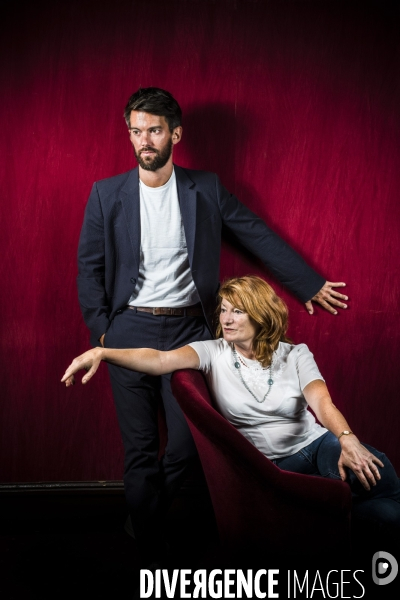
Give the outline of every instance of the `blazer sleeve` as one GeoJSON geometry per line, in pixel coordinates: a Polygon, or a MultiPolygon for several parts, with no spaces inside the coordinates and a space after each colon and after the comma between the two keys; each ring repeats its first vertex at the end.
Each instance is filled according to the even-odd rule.
{"type": "Polygon", "coordinates": [[[240,202],[234,195],[229,193],[222,185],[217,175],[216,178],[216,190],[222,222],[249,251],[261,260],[272,274],[287,288],[303,302],[310,300],[323,286],[326,280],[307,264],[301,256],[277,234],[268,227],[264,221],[240,202]]]}
{"type": "Polygon", "coordinates": [[[104,219],[96,183],[94,183],[86,208],[78,248],[78,274],[77,281],[79,301],[84,320],[91,332],[91,343],[99,346],[99,338],[106,332],[110,325],[109,316],[110,310],[105,287],[105,250],[104,219]]]}

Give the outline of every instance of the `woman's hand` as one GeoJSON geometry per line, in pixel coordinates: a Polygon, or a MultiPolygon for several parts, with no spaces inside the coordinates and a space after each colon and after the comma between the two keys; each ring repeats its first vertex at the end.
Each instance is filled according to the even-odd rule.
{"type": "Polygon", "coordinates": [[[67,388],[75,384],[74,374],[84,368],[87,372],[82,379],[82,383],[86,384],[96,372],[102,360],[103,352],[104,352],[103,348],[96,347],[75,358],[67,369],[60,382],[65,382],[67,388]]]}
{"type": "MultiPolygon", "coordinates": [[[[384,467],[383,463],[361,444],[355,434],[351,433],[350,435],[342,435],[339,440],[341,447],[341,452],[338,463],[338,467],[340,475],[343,481],[347,479],[346,467],[351,469],[355,474],[365,489],[370,491],[370,487],[376,485],[377,481],[381,478],[377,465],[384,467]]],[[[329,430],[336,436],[340,436],[341,432],[347,430],[352,431],[343,414],[334,406],[325,383],[321,380],[314,380],[307,385],[303,391],[305,398],[321,424],[329,430]]]]}
{"type": "Polygon", "coordinates": [[[340,440],[342,450],[338,464],[339,470],[342,480],[346,480],[347,476],[345,466],[352,470],[366,490],[370,490],[371,486],[375,486],[377,482],[381,477],[377,465],[384,467],[383,463],[366,448],[362,445],[354,434],[351,434],[346,436],[342,436],[340,440]]]}

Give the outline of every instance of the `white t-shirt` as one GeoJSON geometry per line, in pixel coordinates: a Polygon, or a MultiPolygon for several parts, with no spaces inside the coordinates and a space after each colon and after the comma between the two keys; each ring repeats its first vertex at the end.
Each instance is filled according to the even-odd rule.
{"type": "MultiPolygon", "coordinates": [[[[222,415],[265,455],[270,459],[274,459],[292,455],[325,433],[326,429],[317,423],[312,413],[307,409],[308,405],[301,391],[312,381],[323,379],[311,353],[305,344],[294,345],[280,342],[273,356],[272,371],[271,375],[273,382],[267,397],[262,403],[257,402],[245,387],[240,378],[239,371],[234,365],[235,361],[230,344],[222,339],[189,343],[201,359],[199,369],[203,371],[211,389],[217,406],[222,415]]],[[[241,356],[248,368],[240,364],[242,376],[248,386],[260,401],[268,390],[269,368],[263,369],[258,361],[253,361],[241,356]]]]}
{"type": "Polygon", "coordinates": [[[140,180],[140,212],[141,234],[140,259],[138,283],[128,303],[133,306],[164,307],[183,307],[195,304],[200,300],[190,270],[186,241],[178,198],[175,171],[163,186],[154,188],[147,186],[140,180]]]}

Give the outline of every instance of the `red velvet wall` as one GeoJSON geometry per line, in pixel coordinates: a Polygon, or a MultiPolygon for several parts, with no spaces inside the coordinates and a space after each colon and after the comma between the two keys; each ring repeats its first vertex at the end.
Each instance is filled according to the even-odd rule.
{"type": "MultiPolygon", "coordinates": [[[[76,249],[85,205],[93,181],[128,170],[135,164],[122,114],[127,98],[140,86],[156,85],[172,91],[184,110],[184,139],[175,152],[178,165],[217,171],[224,184],[298,250],[326,279],[348,282],[349,309],[334,317],[319,309],[310,317],[300,302],[273,282],[290,307],[290,334],[296,342],[306,342],[312,350],[335,400],[360,438],[385,451],[400,472],[399,423],[399,267],[400,113],[398,12],[385,3],[325,1],[106,1],[72,0],[62,3],[41,1],[1,3],[1,166],[1,281],[2,285],[0,469],[2,482],[116,479],[122,478],[122,448],[105,364],[91,385],[66,390],[59,381],[71,359],[89,347],[89,337],[78,306],[76,286],[76,249]]],[[[246,252],[225,243],[220,278],[253,272],[272,279],[246,252]]]]}

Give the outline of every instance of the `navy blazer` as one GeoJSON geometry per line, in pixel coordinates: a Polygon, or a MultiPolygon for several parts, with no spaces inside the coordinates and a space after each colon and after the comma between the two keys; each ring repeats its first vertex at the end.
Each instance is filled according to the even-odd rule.
{"type": "MultiPolygon", "coordinates": [[[[223,187],[217,175],[213,173],[185,169],[175,165],[178,195],[186,239],[191,273],[199,295],[206,320],[211,331],[219,283],[221,239],[221,229],[224,224],[243,245],[262,261],[273,275],[302,301],[308,301],[321,289],[325,282],[299,255],[258,217],[223,187]]],[[[96,346],[102,334],[106,332],[114,316],[126,306],[138,280],[141,238],[139,182],[138,167],[129,172],[94,183],[86,208],[78,249],[78,288],[79,300],[84,319],[91,332],[91,343],[96,346]]]]}

